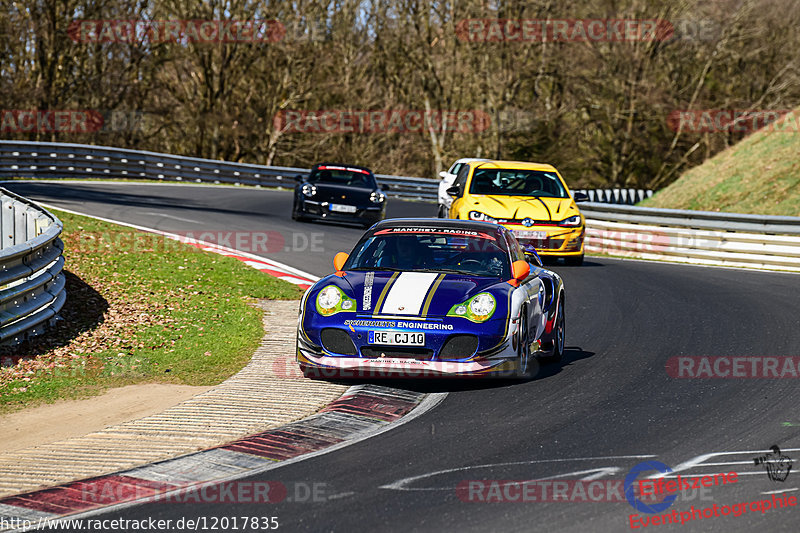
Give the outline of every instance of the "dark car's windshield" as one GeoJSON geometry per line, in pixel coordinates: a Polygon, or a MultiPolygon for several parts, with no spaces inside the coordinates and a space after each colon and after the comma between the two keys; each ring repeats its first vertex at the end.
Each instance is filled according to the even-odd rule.
{"type": "Polygon", "coordinates": [[[378,188],[374,178],[368,171],[352,167],[328,165],[326,166],[321,166],[313,170],[308,180],[311,183],[318,183],[333,184],[372,189],[378,188]]]}
{"type": "Polygon", "coordinates": [[[469,190],[470,194],[532,196],[563,198],[567,198],[568,194],[556,173],[551,171],[500,169],[492,169],[478,168],[474,172],[469,190]]]}
{"type": "Polygon", "coordinates": [[[504,241],[497,238],[497,234],[470,230],[410,227],[381,229],[360,240],[344,266],[344,270],[389,270],[412,271],[433,271],[445,273],[461,273],[469,275],[494,277],[510,279],[510,259],[504,241]]]}

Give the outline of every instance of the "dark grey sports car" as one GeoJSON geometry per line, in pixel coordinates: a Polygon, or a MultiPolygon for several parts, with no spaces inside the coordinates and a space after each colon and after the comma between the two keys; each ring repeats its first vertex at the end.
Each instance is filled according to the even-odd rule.
{"type": "Polygon", "coordinates": [[[322,163],[313,166],[308,176],[298,175],[295,190],[292,218],[296,220],[314,219],[356,223],[368,227],[383,219],[385,215],[386,196],[380,189],[371,170],[360,166],[329,163],[322,163]]]}

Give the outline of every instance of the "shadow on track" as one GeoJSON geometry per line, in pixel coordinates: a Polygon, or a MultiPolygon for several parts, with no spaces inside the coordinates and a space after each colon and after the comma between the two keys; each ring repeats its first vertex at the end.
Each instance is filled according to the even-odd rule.
{"type": "Polygon", "coordinates": [[[349,386],[361,384],[371,384],[422,393],[455,392],[490,389],[523,385],[551,377],[559,373],[563,366],[594,356],[594,352],[586,351],[579,347],[566,347],[562,359],[559,363],[538,364],[539,367],[532,378],[524,380],[505,378],[488,378],[477,376],[453,377],[447,378],[409,379],[384,378],[362,379],[331,379],[325,380],[333,383],[337,383],[349,386]]]}
{"type": "MultiPolygon", "coordinates": [[[[178,209],[190,212],[200,211],[204,213],[211,212],[239,215],[244,214],[261,216],[267,218],[274,218],[289,219],[288,211],[286,215],[272,213],[266,207],[262,210],[248,210],[240,206],[232,209],[226,209],[212,206],[210,202],[199,203],[185,197],[162,195],[156,198],[151,194],[144,193],[138,194],[113,192],[104,192],[80,187],[58,184],[58,199],[85,202],[92,202],[129,207],[178,209]]],[[[38,190],[36,187],[27,187],[31,184],[14,184],[13,191],[27,197],[36,198],[38,190]]],[[[212,198],[215,191],[211,190],[212,198]]],[[[141,184],[145,186],[149,184],[141,184]]]]}
{"type": "Polygon", "coordinates": [[[543,266],[545,269],[552,270],[565,268],[578,270],[584,268],[603,267],[607,265],[593,261],[588,256],[580,266],[568,265],[557,259],[542,257],[543,266]]]}
{"type": "MultiPolygon", "coordinates": [[[[431,204],[419,202],[403,201],[396,201],[387,203],[387,211],[385,219],[404,218],[413,218],[424,217],[435,219],[435,211],[431,204]]],[[[316,219],[307,219],[301,222],[304,224],[319,224],[322,226],[329,226],[359,229],[363,231],[368,229],[357,223],[336,220],[316,219]]]]}

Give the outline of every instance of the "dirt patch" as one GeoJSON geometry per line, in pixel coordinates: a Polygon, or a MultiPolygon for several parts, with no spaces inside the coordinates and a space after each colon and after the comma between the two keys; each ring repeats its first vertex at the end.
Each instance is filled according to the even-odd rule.
{"type": "Polygon", "coordinates": [[[52,404],[29,408],[22,411],[0,416],[0,451],[9,452],[29,448],[83,435],[100,430],[106,427],[158,413],[191,397],[211,389],[207,387],[165,384],[142,384],[111,389],[99,396],[81,400],[62,401],[52,404]]]}

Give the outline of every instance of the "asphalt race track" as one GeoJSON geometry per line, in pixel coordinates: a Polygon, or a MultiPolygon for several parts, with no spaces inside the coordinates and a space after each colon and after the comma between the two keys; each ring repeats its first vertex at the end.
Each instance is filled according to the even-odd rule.
{"type": "MultiPolygon", "coordinates": [[[[392,382],[392,386],[449,394],[442,404],[427,414],[393,430],[340,450],[278,468],[249,481],[280,481],[288,488],[288,500],[273,504],[151,503],[106,513],[97,518],[206,518],[256,516],[277,517],[282,531],[627,531],[633,508],[626,501],[588,501],[570,492],[569,501],[471,502],[489,493],[457,491],[471,480],[622,480],[637,463],[653,458],[688,475],[740,471],[738,483],[684,495],[667,512],[768,499],[773,491],[799,496],[800,474],[795,467],[784,482],[771,481],[762,467],[754,465],[752,458],[776,443],[797,462],[800,448],[800,392],[797,379],[674,379],[664,367],[672,356],[800,356],[800,276],[589,257],[583,267],[551,266],[564,277],[567,291],[567,351],[561,365],[544,366],[530,382],[438,381],[392,382]],[[701,455],[724,452],[728,455],[697,458],[701,455]]],[[[65,208],[168,231],[207,230],[278,231],[287,242],[296,234],[320,233],[321,251],[281,248],[269,257],[317,275],[327,274],[335,251],[350,249],[363,230],[337,225],[294,223],[290,218],[290,192],[227,188],[137,185],[20,183],[5,186],[29,198],[65,208]]],[[[795,507],[704,519],[681,526],[650,526],[648,530],[712,531],[797,531],[800,509],[795,507]]],[[[433,216],[434,205],[390,200],[388,216],[433,216]]]]}

